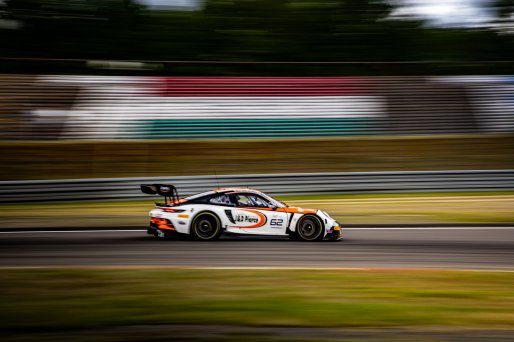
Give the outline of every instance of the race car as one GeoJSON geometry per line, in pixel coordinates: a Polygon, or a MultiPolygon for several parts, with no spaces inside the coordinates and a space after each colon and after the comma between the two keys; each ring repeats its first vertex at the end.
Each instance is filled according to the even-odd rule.
{"type": "Polygon", "coordinates": [[[157,184],[142,184],[141,189],[144,193],[164,196],[165,203],[156,203],[156,207],[149,212],[150,222],[147,233],[159,237],[170,237],[176,234],[187,234],[198,240],[206,241],[218,239],[222,234],[288,236],[292,239],[306,241],[317,241],[326,240],[337,241],[341,240],[341,225],[322,210],[301,208],[289,206],[257,190],[246,188],[221,188],[184,198],[179,198],[177,190],[173,185],[157,184]]]}

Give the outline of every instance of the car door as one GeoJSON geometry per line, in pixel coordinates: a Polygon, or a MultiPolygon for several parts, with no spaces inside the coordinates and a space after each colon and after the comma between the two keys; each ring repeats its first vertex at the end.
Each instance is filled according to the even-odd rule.
{"type": "Polygon", "coordinates": [[[285,235],[288,223],[288,217],[287,213],[278,211],[268,200],[256,194],[250,193],[235,193],[234,196],[236,203],[236,208],[233,209],[233,215],[234,223],[232,227],[238,229],[241,233],[270,235],[285,235]]]}

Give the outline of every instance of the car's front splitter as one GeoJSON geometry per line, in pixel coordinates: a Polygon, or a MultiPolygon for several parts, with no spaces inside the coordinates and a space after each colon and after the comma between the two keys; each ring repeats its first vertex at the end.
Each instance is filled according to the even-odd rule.
{"type": "Polygon", "coordinates": [[[340,228],[336,230],[337,229],[332,228],[327,234],[325,237],[326,240],[333,241],[338,241],[342,240],[342,236],[340,228]]]}

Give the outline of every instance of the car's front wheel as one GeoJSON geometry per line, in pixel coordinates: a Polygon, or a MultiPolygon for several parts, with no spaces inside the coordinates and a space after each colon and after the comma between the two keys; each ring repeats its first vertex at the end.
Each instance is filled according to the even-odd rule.
{"type": "Polygon", "coordinates": [[[222,232],[220,220],[217,215],[211,212],[204,212],[197,215],[194,219],[192,223],[191,230],[191,235],[196,239],[205,241],[218,239],[222,232]]]}
{"type": "Polygon", "coordinates": [[[315,216],[311,215],[307,215],[302,217],[298,223],[296,229],[296,236],[299,240],[308,241],[319,241],[323,239],[323,229],[321,221],[315,216]]]}

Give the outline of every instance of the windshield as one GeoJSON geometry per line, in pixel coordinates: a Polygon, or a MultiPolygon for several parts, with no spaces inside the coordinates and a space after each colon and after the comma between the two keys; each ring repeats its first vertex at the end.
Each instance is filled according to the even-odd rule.
{"type": "Polygon", "coordinates": [[[279,208],[284,208],[289,206],[283,202],[280,201],[273,198],[273,197],[266,195],[262,193],[262,196],[269,200],[273,205],[279,208]]]}

